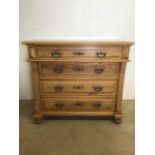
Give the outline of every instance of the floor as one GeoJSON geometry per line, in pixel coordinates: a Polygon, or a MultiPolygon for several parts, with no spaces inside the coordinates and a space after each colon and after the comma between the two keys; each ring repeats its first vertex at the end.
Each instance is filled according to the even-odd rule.
{"type": "Polygon", "coordinates": [[[20,106],[20,155],[134,155],[134,101],[124,101],[123,105],[124,115],[123,121],[121,125],[116,124],[111,121],[112,120],[94,119],[52,119],[48,119],[42,122],[42,124],[33,124],[31,119],[32,107],[32,101],[21,101],[20,106]]]}

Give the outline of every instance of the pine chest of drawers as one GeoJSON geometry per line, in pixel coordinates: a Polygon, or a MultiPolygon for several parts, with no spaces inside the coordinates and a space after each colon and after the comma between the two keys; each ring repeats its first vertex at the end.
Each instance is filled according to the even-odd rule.
{"type": "Polygon", "coordinates": [[[116,123],[121,123],[122,117],[122,97],[124,78],[126,64],[129,60],[129,52],[130,46],[134,43],[130,42],[67,42],[33,41],[27,41],[23,43],[28,45],[29,57],[29,61],[31,62],[32,70],[32,75],[34,91],[34,111],[33,118],[37,124],[38,123],[47,116],[112,116],[116,123]]]}

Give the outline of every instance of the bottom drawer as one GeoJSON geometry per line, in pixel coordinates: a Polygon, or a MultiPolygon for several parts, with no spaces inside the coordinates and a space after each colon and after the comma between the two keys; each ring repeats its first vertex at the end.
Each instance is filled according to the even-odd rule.
{"type": "Polygon", "coordinates": [[[80,97],[78,98],[43,98],[41,99],[42,107],[43,111],[72,111],[70,112],[79,111],[110,111],[110,112],[114,111],[115,99],[113,98],[96,98],[84,97],[80,97]]]}

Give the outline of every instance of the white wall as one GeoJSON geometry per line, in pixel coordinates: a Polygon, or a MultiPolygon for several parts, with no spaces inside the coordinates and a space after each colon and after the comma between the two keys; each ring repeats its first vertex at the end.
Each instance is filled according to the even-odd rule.
{"type": "MultiPolygon", "coordinates": [[[[30,70],[30,64],[26,60],[28,57],[28,53],[26,48],[21,42],[27,40],[42,39],[57,40],[92,40],[101,39],[99,40],[109,39],[134,40],[134,0],[20,0],[20,94],[20,99],[33,99],[32,88],[32,84],[30,70]]],[[[134,99],[134,47],[131,50],[130,59],[133,61],[127,65],[127,69],[126,73],[124,95],[124,99],[134,99]]]]}

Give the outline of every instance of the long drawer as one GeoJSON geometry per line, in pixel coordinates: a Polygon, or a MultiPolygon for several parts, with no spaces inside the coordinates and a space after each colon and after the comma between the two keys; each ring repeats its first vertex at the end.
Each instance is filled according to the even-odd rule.
{"type": "Polygon", "coordinates": [[[41,85],[40,83],[41,89],[41,93],[44,94],[55,93],[59,94],[72,93],[100,93],[104,94],[102,93],[108,94],[106,93],[111,93],[115,94],[116,92],[117,85],[117,81],[115,80],[99,80],[95,81],[91,80],[57,80],[47,80],[45,81],[41,81],[41,85]]]}
{"type": "Polygon", "coordinates": [[[114,111],[115,99],[113,98],[90,98],[86,97],[80,98],[82,97],[79,97],[75,98],[43,98],[41,99],[42,109],[44,111],[114,111]]]}
{"type": "Polygon", "coordinates": [[[89,58],[97,60],[108,59],[120,59],[122,58],[122,54],[123,48],[121,47],[100,47],[94,48],[90,47],[84,48],[76,48],[66,47],[62,48],[52,47],[36,47],[34,52],[32,52],[31,57],[36,58],[51,58],[49,59],[72,58],[89,59],[89,58]]]}
{"type": "Polygon", "coordinates": [[[62,79],[70,77],[75,78],[80,78],[85,77],[85,78],[89,77],[94,78],[92,77],[100,78],[104,76],[117,76],[119,71],[119,63],[102,63],[104,62],[96,63],[73,63],[69,62],[65,63],[59,62],[51,62],[45,63],[45,62],[39,64],[39,69],[40,77],[46,79],[46,78],[51,79],[62,79]]]}

